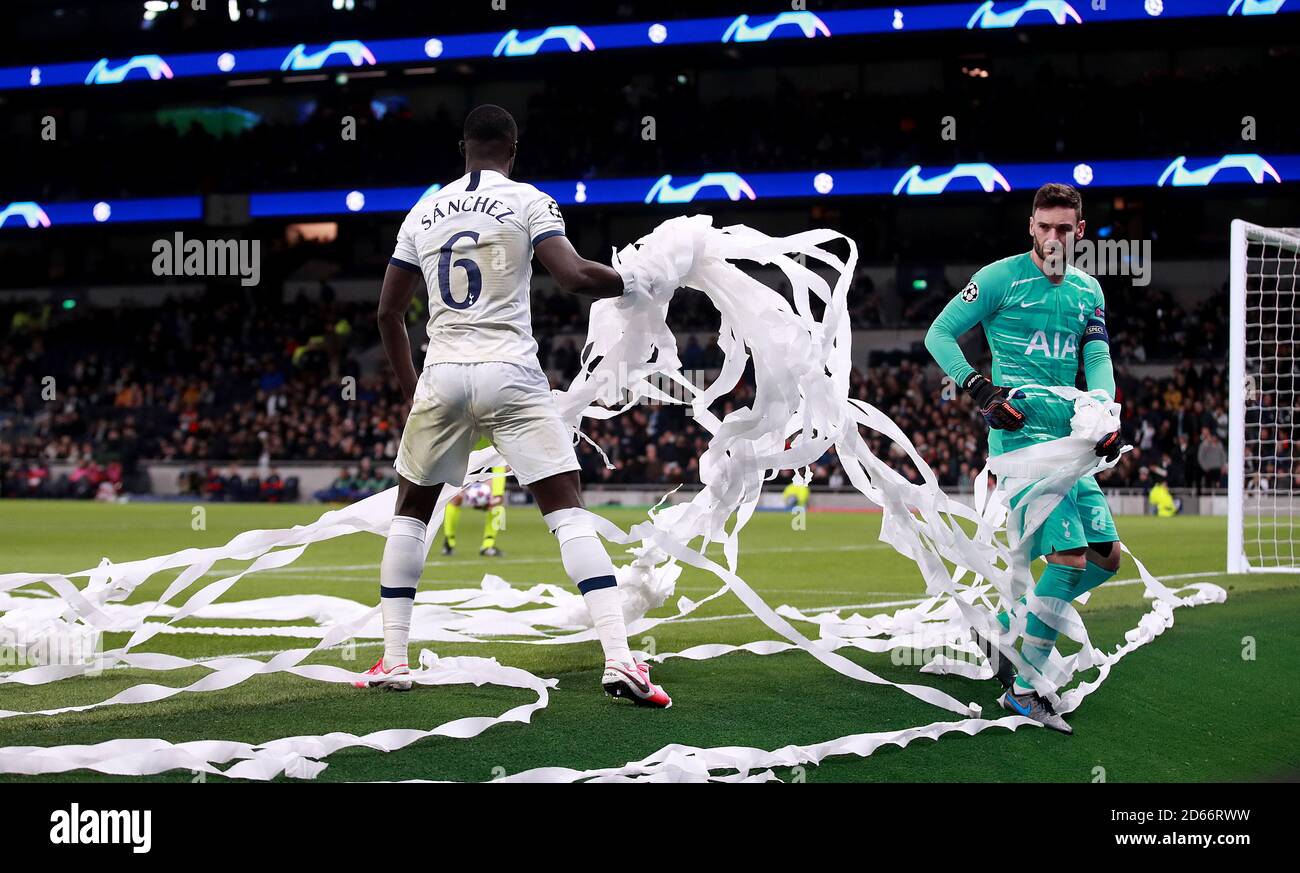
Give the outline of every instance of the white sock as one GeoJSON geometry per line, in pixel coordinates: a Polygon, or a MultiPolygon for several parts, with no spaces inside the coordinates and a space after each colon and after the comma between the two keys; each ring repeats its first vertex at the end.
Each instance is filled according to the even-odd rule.
{"type": "Polygon", "coordinates": [[[427,526],[415,518],[395,516],[391,525],[380,566],[380,588],[385,646],[383,661],[386,671],[400,664],[408,664],[408,645],[414,600],[425,558],[424,540],[427,526]]]}
{"type": "Polygon", "coordinates": [[[589,590],[584,593],[584,599],[592,617],[594,626],[603,649],[606,660],[613,660],[629,665],[634,662],[628,645],[622,607],[622,598],[617,586],[589,590]]]}
{"type": "MultiPolygon", "coordinates": [[[[595,531],[582,522],[561,523],[554,531],[561,544],[561,558],[567,573],[583,594],[606,660],[613,660],[630,665],[634,662],[628,646],[622,607],[622,599],[617,587],[614,566],[595,531]]],[[[549,526],[552,516],[545,516],[549,526]]]]}

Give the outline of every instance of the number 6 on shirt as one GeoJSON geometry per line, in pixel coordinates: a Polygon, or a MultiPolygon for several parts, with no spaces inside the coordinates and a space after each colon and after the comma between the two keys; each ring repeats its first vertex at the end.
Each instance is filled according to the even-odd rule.
{"type": "Polygon", "coordinates": [[[450,307],[460,310],[467,309],[475,303],[482,291],[482,275],[479,267],[473,259],[467,257],[452,261],[454,244],[461,239],[466,238],[477,244],[480,234],[475,231],[461,231],[452,235],[441,247],[438,263],[438,283],[442,300],[450,307]],[[451,270],[453,266],[464,269],[467,277],[467,293],[464,301],[456,301],[452,295],[451,282],[451,270]]]}

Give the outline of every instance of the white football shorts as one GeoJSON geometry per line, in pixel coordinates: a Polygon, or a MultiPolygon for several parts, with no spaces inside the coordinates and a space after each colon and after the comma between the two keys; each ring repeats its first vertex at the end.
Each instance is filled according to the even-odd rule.
{"type": "Polygon", "coordinates": [[[467,473],[469,455],[481,438],[488,438],[507,461],[519,483],[526,485],[551,476],[580,469],[573,444],[572,430],[562,422],[545,374],[537,368],[509,362],[431,363],[421,373],[394,467],[403,478],[423,486],[447,482],[459,487],[467,473]]]}

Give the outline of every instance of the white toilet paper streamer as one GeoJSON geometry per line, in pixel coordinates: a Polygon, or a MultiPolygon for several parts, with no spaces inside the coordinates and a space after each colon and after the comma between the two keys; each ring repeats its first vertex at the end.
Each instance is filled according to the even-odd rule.
{"type": "MultiPolygon", "coordinates": [[[[775,240],[743,226],[717,230],[706,215],[672,220],[618,255],[661,277],[652,298],[603,301],[594,305],[580,374],[557,399],[567,421],[610,417],[645,397],[666,400],[648,379],[662,373],[690,392],[695,420],[713,435],[699,463],[703,488],[688,502],[657,509],[626,533],[601,517],[577,509],[608,541],[636,546],[634,563],[619,569],[632,635],[686,614],[729,589],[787,643],[750,643],[798,648],[847,677],[895,688],[962,716],[979,716],[980,708],[923,685],[890,682],[834,652],[844,644],[881,652],[909,639],[895,632],[811,641],[768,605],[736,574],[739,532],[754,513],[762,482],[781,469],[804,469],[833,445],[852,484],[884,509],[881,539],[918,563],[931,595],[929,629],[966,646],[969,626],[996,640],[995,608],[1027,593],[1030,607],[1085,648],[1071,658],[1054,657],[1035,684],[1068,712],[1104,680],[1114,662],[1169,627],[1174,607],[1222,600],[1222,588],[1201,584],[1171,593],[1137,564],[1155,606],[1115,654],[1095,652],[1073,606],[1044,603],[1031,595],[1029,569],[1013,533],[1006,544],[996,536],[1007,514],[1001,494],[982,486],[973,510],[943,495],[932,472],[897,425],[869,404],[847,398],[850,357],[846,294],[857,256],[852,240],[822,229],[775,240]],[[680,284],[703,291],[721,312],[722,374],[702,392],[682,378],[674,339],[664,320],[669,299],[680,284]],[[643,618],[671,594],[681,562],[718,575],[724,587],[698,603],[680,597],[675,617],[643,618]],[[910,484],[872,454],[859,433],[859,426],[873,427],[905,450],[925,482],[910,484]],[[754,405],[718,419],[708,407],[735,387],[749,362],[755,370],[754,405]],[[793,304],[738,269],[732,259],[778,266],[792,289],[793,304]],[[1101,668],[1099,678],[1056,698],[1054,688],[1088,665],[1101,668]],[[833,286],[790,255],[815,259],[836,273],[833,286]],[[726,567],[702,554],[713,541],[722,544],[726,567]],[[841,240],[850,254],[844,261],[822,246],[841,240]],[[973,521],[977,531],[968,537],[956,519],[973,521]],[[812,313],[813,296],[825,306],[820,321],[812,313]]],[[[81,710],[230,687],[256,675],[284,671],[320,681],[350,682],[356,675],[339,668],[303,664],[314,653],[375,629],[377,607],[350,616],[324,608],[312,617],[328,623],[315,647],[283,651],[267,661],[236,657],[198,661],[134,649],[184,618],[238,614],[254,607],[261,618],[302,618],[304,603],[214,603],[248,573],[290,565],[310,543],[361,531],[385,534],[394,507],[391,490],[293,529],[246,531],[221,548],[198,549],[68,574],[0,575],[0,595],[41,581],[56,594],[7,607],[0,623],[30,639],[71,630],[131,631],[127,644],[103,654],[101,663],[160,671],[202,666],[209,674],[185,687],[138,684],[98,703],[29,713],[0,710],[0,718],[81,710]],[[120,603],[155,572],[185,568],[154,605],[120,603]],[[246,570],[203,586],[180,607],[173,603],[221,559],[253,560],[246,570]],[[79,591],[68,578],[84,576],[90,581],[79,591]]],[[[438,659],[426,652],[413,678],[421,684],[491,683],[536,689],[539,701],[495,717],[460,719],[427,731],[409,730],[288,738],[256,746],[227,742],[172,744],[159,740],[117,740],[90,746],[0,748],[0,772],[46,773],[85,768],[124,775],[154,773],[177,767],[218,773],[214,765],[240,760],[223,772],[241,778],[311,777],[325,767],[318,759],[348,744],[391,750],[434,734],[469,737],[503,721],[525,721],[546,704],[547,681],[483,658],[438,659]]],[[[589,623],[573,593],[546,585],[521,593],[490,585],[468,600],[448,598],[446,612],[425,612],[428,592],[420,597],[421,637],[449,641],[541,634],[589,623]],[[526,603],[543,604],[532,615],[500,611],[526,603]]],[[[994,458],[988,468],[1002,477],[1023,477],[1039,489],[1020,506],[1026,538],[1079,476],[1100,467],[1085,436],[1073,436],[994,458]]],[[[566,771],[576,778],[657,778],[667,772],[707,774],[709,762],[727,759],[692,750],[685,770],[680,751],[665,751],[622,772],[566,771]]],[[[984,720],[975,718],[878,735],[882,743],[1028,723],[1025,719],[984,720]]],[[[82,674],[83,666],[53,664],[22,669],[0,680],[39,685],[82,674]]],[[[1098,398],[1077,398],[1076,429],[1103,425],[1098,398]]],[[[490,448],[474,453],[469,481],[486,478],[501,458],[490,448]]],[[[862,753],[873,742],[845,737],[806,754],[862,753]]],[[[590,628],[529,641],[538,644],[559,644],[594,638],[590,628]]],[[[894,615],[902,621],[924,621],[918,607],[894,615]]],[[[451,489],[446,490],[429,527],[434,533],[451,489]]],[[[1007,638],[1003,655],[1023,666],[1007,638]]],[[[935,673],[950,667],[938,658],[925,669],[935,673]]],[[[1016,614],[1012,631],[1023,629],[1024,615],[1016,614]]]]}

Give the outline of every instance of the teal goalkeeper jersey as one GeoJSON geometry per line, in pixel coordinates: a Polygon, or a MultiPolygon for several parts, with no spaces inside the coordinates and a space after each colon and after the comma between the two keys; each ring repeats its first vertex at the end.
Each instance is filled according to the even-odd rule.
{"type": "MultiPolygon", "coordinates": [[[[977,324],[982,325],[992,356],[992,382],[1012,389],[1030,384],[1074,387],[1082,358],[1089,389],[1102,388],[1113,398],[1115,387],[1105,323],[1104,296],[1096,279],[1070,265],[1061,283],[1053,284],[1036,265],[1028,252],[991,263],[975,273],[969,284],[952,299],[931,326],[925,345],[941,367],[960,387],[974,370],[962,353],[956,339],[977,324]]],[[[996,454],[1069,434],[1073,404],[1045,391],[1032,391],[1012,404],[1026,415],[1026,424],[1019,432],[989,431],[990,454],[996,454]]]]}

